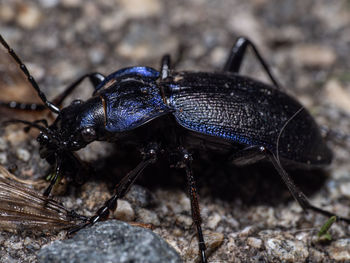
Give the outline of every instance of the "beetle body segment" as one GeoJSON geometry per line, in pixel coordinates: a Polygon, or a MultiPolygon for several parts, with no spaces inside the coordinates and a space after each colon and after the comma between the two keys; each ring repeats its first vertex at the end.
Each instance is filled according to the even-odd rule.
{"type": "Polygon", "coordinates": [[[157,84],[155,81],[148,81],[137,76],[129,77],[131,76],[124,76],[109,87],[100,92],[99,95],[103,100],[105,104],[105,108],[106,120],[105,129],[110,132],[122,132],[134,129],[153,119],[165,114],[171,111],[169,107],[164,102],[157,84]]]}
{"type": "Polygon", "coordinates": [[[328,165],[332,159],[332,154],[323,141],[317,125],[309,113],[304,108],[294,119],[290,118],[302,108],[301,104],[291,97],[275,88],[247,77],[231,73],[204,73],[181,72],[175,73],[171,80],[163,84],[168,94],[169,105],[174,111],[175,118],[180,125],[188,129],[207,135],[225,139],[231,142],[247,146],[264,146],[276,154],[276,144],[282,128],[286,122],[290,121],[281,134],[279,141],[279,153],[282,158],[290,162],[302,165],[317,166],[328,165]]]}

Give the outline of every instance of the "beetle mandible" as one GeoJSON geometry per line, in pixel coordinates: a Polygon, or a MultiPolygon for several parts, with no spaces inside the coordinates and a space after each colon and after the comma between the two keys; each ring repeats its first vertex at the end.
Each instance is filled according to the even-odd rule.
{"type": "MultiPolygon", "coordinates": [[[[22,123],[40,130],[37,140],[40,144],[40,156],[56,166],[56,172],[43,195],[48,196],[53,186],[61,174],[62,162],[68,160],[79,162],[73,153],[95,140],[117,142],[121,144],[131,144],[144,146],[139,150],[143,160],[120,181],[113,196],[86,223],[71,231],[73,232],[107,218],[110,212],[116,209],[118,199],[124,196],[143,170],[150,164],[155,162],[160,154],[169,154],[176,157],[177,166],[182,167],[186,172],[193,221],[196,227],[201,260],[207,262],[205,241],[202,232],[200,211],[195,180],[192,170],[192,153],[206,151],[223,156],[236,165],[245,165],[264,160],[271,162],[278,172],[292,195],[304,210],[312,210],[330,217],[334,214],[312,205],[294,183],[281,165],[291,165],[306,169],[326,166],[332,161],[332,154],[324,142],[316,122],[300,103],[282,91],[266,63],[255,46],[248,38],[239,37],[232,49],[222,72],[176,72],[171,69],[169,56],[165,55],[162,60],[160,71],[147,67],[132,67],[119,70],[107,76],[100,73],[89,73],[80,77],[52,102],[48,100],[21,60],[0,35],[0,41],[20,67],[44,104],[28,104],[16,102],[1,102],[1,106],[18,109],[39,110],[47,108],[58,116],[51,126],[44,121],[8,120],[5,124],[22,123]],[[248,46],[251,47],[256,57],[273,83],[273,87],[238,73],[248,46]],[[75,100],[69,106],[59,109],[66,97],[87,77],[95,88],[92,97],[85,101],[75,100]]],[[[336,217],[340,220],[350,223],[350,218],[336,217]]]]}

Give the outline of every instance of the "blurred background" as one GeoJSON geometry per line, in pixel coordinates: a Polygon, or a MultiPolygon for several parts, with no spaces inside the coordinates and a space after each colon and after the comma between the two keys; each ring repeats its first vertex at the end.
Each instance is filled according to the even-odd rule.
{"type": "MultiPolygon", "coordinates": [[[[327,0],[252,0],[248,1],[230,0],[101,0],[97,1],[79,0],[0,0],[0,33],[26,64],[47,96],[51,99],[82,74],[97,71],[106,75],[124,67],[139,65],[151,66],[159,70],[162,54],[170,53],[177,70],[221,71],[236,37],[243,35],[252,40],[256,45],[287,93],[298,98],[315,117],[319,123],[344,134],[350,134],[350,0],[331,1],[327,0]]],[[[313,231],[301,231],[322,224],[324,217],[314,215],[304,216],[294,202],[286,202],[275,205],[258,202],[248,206],[238,196],[234,201],[219,198],[204,184],[200,197],[205,228],[215,233],[223,234],[222,245],[213,251],[212,262],[279,262],[284,260],[292,262],[342,260],[350,260],[349,252],[346,258],[341,258],[338,248],[348,241],[349,227],[341,224],[336,226],[334,234],[336,241],[328,246],[313,245],[313,231]],[[283,253],[271,245],[273,240],[287,240],[291,241],[290,257],[284,258],[283,253]]],[[[336,143],[331,140],[329,145],[335,152],[335,161],[328,172],[328,176],[317,190],[312,193],[311,201],[343,214],[349,213],[350,184],[349,143],[336,143]]],[[[17,173],[22,175],[37,163],[47,165],[37,157],[37,145],[24,136],[19,139],[7,135],[1,139],[4,146],[0,151],[0,163],[8,167],[14,162],[20,167],[17,173]],[[21,159],[16,151],[18,145],[30,155],[21,159]]],[[[22,101],[38,101],[33,90],[23,83],[16,68],[2,52],[0,59],[0,85],[6,77],[18,84],[13,86],[2,84],[0,98],[22,101]]],[[[185,250],[191,239],[191,233],[178,227],[179,235],[172,227],[176,216],[162,215],[159,203],[153,211],[162,219],[156,232],[171,243],[189,263],[192,259],[189,252],[185,250]]],[[[269,82],[254,57],[248,54],[240,73],[269,82]]],[[[71,98],[88,97],[92,91],[87,81],[71,98]]],[[[157,202],[169,193],[158,187],[155,192],[157,202]]],[[[96,161],[101,154],[99,146],[92,150],[96,161]]],[[[180,211],[185,218],[190,218],[190,212],[185,209],[180,211]]],[[[182,187],[170,194],[183,196],[182,187]]],[[[34,253],[38,248],[30,252],[24,248],[22,254],[34,253]]],[[[192,240],[191,245],[196,252],[196,242],[192,240]]],[[[9,254],[1,248],[0,252],[2,256],[9,254]]],[[[32,241],[41,244],[46,241],[32,241]]],[[[279,186],[272,191],[280,191],[279,186]]]]}

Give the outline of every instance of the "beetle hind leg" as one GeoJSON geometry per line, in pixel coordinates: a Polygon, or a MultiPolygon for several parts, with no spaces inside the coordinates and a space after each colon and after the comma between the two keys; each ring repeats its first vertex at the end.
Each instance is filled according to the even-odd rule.
{"type": "Polygon", "coordinates": [[[274,166],[276,170],[277,170],[285,184],[294,198],[302,208],[305,211],[310,211],[310,210],[328,217],[335,216],[336,216],[338,222],[339,221],[343,221],[347,223],[350,223],[350,218],[348,218],[336,215],[336,214],[318,207],[313,205],[308,199],[302,191],[297,187],[292,179],[288,174],[283,168],[280,163],[275,156],[271,153],[269,153],[269,158],[274,166]]]}
{"type": "Polygon", "coordinates": [[[271,69],[263,58],[253,42],[252,42],[248,39],[244,37],[239,37],[231,50],[230,54],[226,62],[223,70],[235,73],[238,73],[241,67],[245,53],[246,53],[248,47],[251,47],[253,51],[255,56],[260,63],[272,82],[275,86],[276,88],[280,88],[280,85],[277,80],[272,73],[271,69]]]}
{"type": "Polygon", "coordinates": [[[308,199],[302,191],[297,187],[292,179],[289,175],[283,168],[279,161],[272,152],[267,149],[263,146],[250,146],[235,154],[231,159],[233,164],[241,166],[251,164],[256,162],[262,159],[267,159],[271,162],[278,173],[281,177],[284,183],[293,197],[295,199],[305,212],[310,211],[310,210],[328,217],[336,216],[338,221],[342,221],[350,223],[350,218],[339,216],[333,213],[318,207],[314,206],[308,199]]]}

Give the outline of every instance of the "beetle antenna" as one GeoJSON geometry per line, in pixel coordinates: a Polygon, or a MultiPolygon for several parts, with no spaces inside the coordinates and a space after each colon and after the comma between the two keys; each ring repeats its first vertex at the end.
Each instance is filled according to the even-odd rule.
{"type": "Polygon", "coordinates": [[[284,124],[281,129],[278,135],[276,143],[276,156],[274,156],[274,157],[281,167],[281,165],[279,155],[279,143],[283,132],[289,123],[303,110],[304,110],[304,108],[303,106],[297,110],[284,124]]]}
{"type": "Polygon", "coordinates": [[[54,135],[51,130],[46,127],[39,125],[38,122],[42,122],[42,120],[31,122],[23,120],[17,119],[10,119],[12,120],[8,120],[1,123],[5,126],[13,124],[20,123],[27,125],[30,128],[35,128],[39,130],[45,134],[46,134],[49,136],[54,137],[54,135]]]}
{"type": "Polygon", "coordinates": [[[55,105],[52,102],[48,101],[45,95],[40,89],[36,81],[20,58],[19,58],[15,52],[8,44],[4,39],[0,33],[0,43],[6,48],[8,52],[18,65],[23,73],[24,73],[31,85],[36,91],[38,95],[47,108],[54,113],[58,114],[61,110],[55,105]]]}

